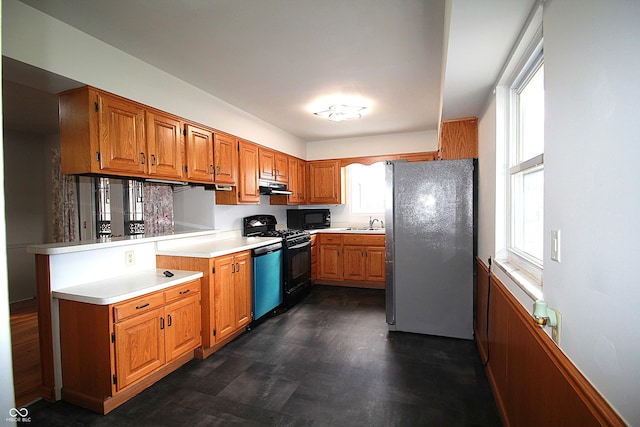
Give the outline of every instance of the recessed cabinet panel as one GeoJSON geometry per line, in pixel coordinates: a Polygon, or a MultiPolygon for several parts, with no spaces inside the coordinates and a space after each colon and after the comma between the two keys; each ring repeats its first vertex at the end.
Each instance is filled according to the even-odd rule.
{"type": "Polygon", "coordinates": [[[259,203],[260,199],[258,179],[258,147],[254,144],[243,141],[239,142],[240,173],[239,198],[239,202],[244,203],[259,203]]]}
{"type": "Polygon", "coordinates": [[[214,176],[213,153],[213,134],[211,131],[188,124],[186,127],[186,142],[187,174],[187,179],[191,181],[207,183],[213,182],[214,176]]]}
{"type": "Polygon", "coordinates": [[[267,149],[263,147],[259,147],[259,178],[265,180],[275,180],[276,174],[275,155],[275,151],[267,149]]]}
{"type": "Polygon", "coordinates": [[[214,137],[214,171],[215,175],[214,179],[216,183],[235,185],[238,166],[238,152],[236,139],[232,136],[216,133],[214,137]]]}
{"type": "Polygon", "coordinates": [[[101,168],[110,171],[119,172],[144,173],[146,158],[144,139],[144,110],[135,104],[99,93],[98,99],[100,140],[99,140],[101,168]]]}
{"type": "Polygon", "coordinates": [[[164,336],[164,322],[162,309],[158,309],[139,315],[115,325],[115,331],[116,341],[115,345],[116,357],[117,389],[121,390],[136,381],[146,376],[163,365],[165,361],[164,336]]]}
{"type": "Polygon", "coordinates": [[[341,204],[344,200],[344,195],[342,175],[342,171],[338,160],[331,160],[327,161],[313,161],[308,163],[309,169],[309,203],[316,204],[341,204]]]}
{"type": "Polygon", "coordinates": [[[183,161],[184,153],[183,139],[181,134],[182,122],[172,117],[155,112],[147,112],[147,148],[148,155],[147,164],[147,168],[149,175],[160,178],[183,180],[184,175],[183,161]]]}
{"type": "Polygon", "coordinates": [[[478,158],[478,123],[477,118],[443,121],[441,127],[441,133],[439,141],[439,151],[440,159],[445,160],[451,160],[469,158],[478,158]]]}
{"type": "Polygon", "coordinates": [[[178,301],[168,305],[165,310],[166,352],[166,361],[168,362],[190,350],[200,345],[201,329],[201,323],[199,306],[200,304],[200,299],[198,294],[192,294],[192,296],[178,301]]]}

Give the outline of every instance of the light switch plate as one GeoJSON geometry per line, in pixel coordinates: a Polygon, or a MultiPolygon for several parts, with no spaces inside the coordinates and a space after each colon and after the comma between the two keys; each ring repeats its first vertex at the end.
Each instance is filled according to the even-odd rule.
{"type": "Polygon", "coordinates": [[[551,260],[555,261],[560,262],[560,254],[561,234],[560,229],[556,229],[551,231],[551,260]]]}

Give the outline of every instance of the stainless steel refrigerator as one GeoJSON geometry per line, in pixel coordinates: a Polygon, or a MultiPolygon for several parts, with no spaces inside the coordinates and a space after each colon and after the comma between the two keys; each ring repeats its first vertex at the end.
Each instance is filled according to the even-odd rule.
{"type": "Polygon", "coordinates": [[[386,161],[386,298],[387,322],[391,330],[467,339],[473,339],[473,308],[475,240],[475,159],[424,162],[386,161]]]}

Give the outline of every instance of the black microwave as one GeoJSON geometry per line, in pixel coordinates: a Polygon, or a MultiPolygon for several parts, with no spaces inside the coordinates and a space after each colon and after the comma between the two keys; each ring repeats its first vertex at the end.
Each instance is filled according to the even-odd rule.
{"type": "Polygon", "coordinates": [[[329,209],[287,209],[287,228],[292,229],[312,229],[329,228],[331,224],[331,215],[329,209]]]}

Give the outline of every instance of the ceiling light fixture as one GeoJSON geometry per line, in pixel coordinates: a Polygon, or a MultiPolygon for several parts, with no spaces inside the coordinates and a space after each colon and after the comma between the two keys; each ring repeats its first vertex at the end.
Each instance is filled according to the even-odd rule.
{"type": "Polygon", "coordinates": [[[341,122],[345,120],[361,118],[361,111],[367,107],[343,105],[333,105],[327,110],[316,112],[313,114],[323,117],[327,118],[331,121],[336,122],[341,122]]]}

